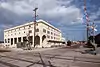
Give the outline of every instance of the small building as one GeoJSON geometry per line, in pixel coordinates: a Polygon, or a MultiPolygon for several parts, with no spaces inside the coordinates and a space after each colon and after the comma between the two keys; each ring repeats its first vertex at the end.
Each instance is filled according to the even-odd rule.
{"type": "Polygon", "coordinates": [[[28,41],[29,43],[30,41],[31,47],[51,47],[53,45],[62,45],[62,36],[61,31],[47,22],[43,20],[37,20],[35,27],[35,37],[34,34],[34,22],[24,23],[26,24],[21,25],[11,28],[4,30],[4,42],[7,46],[17,48],[25,47],[25,45],[28,41]]]}

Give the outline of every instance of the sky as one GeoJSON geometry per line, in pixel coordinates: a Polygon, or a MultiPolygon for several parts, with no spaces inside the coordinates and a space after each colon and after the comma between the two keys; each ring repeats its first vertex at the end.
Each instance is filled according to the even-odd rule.
{"type": "MultiPolygon", "coordinates": [[[[37,8],[38,6],[37,15],[38,13],[37,20],[39,19],[43,19],[43,20],[48,22],[58,28],[62,31],[63,37],[65,37],[68,41],[69,39],[72,40],[86,40],[86,25],[83,21],[82,19],[83,17],[83,11],[84,13],[83,4],[84,6],[83,0],[0,0],[0,40],[3,40],[4,32],[3,33],[4,29],[5,29],[9,28],[26,23],[32,21],[34,21],[34,14],[33,10],[36,6],[37,8]]],[[[86,0],[86,2],[87,12],[91,21],[90,23],[94,22],[97,26],[97,30],[96,34],[100,33],[100,3],[99,5],[100,1],[100,0],[86,0]]]]}

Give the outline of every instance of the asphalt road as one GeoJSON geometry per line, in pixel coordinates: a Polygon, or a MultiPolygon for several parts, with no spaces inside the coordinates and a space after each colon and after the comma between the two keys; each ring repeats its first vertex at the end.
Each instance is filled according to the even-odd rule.
{"type": "Polygon", "coordinates": [[[100,67],[100,55],[83,54],[81,52],[82,49],[68,48],[66,48],[62,47],[64,48],[46,48],[33,50],[29,51],[25,50],[26,51],[21,50],[9,52],[0,53],[0,67],[90,67],[88,66],[95,67],[100,67]]]}

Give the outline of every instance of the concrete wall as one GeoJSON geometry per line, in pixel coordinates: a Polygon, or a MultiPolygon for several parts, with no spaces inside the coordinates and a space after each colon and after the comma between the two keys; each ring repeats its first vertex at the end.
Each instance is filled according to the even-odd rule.
{"type": "MultiPolygon", "coordinates": [[[[55,43],[49,43],[48,44],[48,40],[61,41],[62,37],[61,31],[48,23],[42,20],[39,20],[38,22],[37,20],[36,29],[37,30],[38,28],[38,31],[36,31],[36,32],[35,35],[36,37],[37,35],[40,39],[40,44],[35,46],[38,47],[49,47],[53,44],[55,43]]],[[[33,38],[33,42],[32,47],[34,47],[34,22],[29,22],[31,23],[28,23],[18,26],[8,29],[4,30],[4,43],[10,47],[12,47],[16,48],[17,47],[15,42],[16,42],[14,38],[16,38],[17,39],[17,43],[18,43],[18,38],[21,37],[21,42],[23,42],[23,37],[27,37],[28,35],[28,33],[30,37],[31,35],[33,38]],[[13,39],[13,44],[11,44],[11,39],[13,39]],[[29,34],[29,31],[33,31],[32,32],[29,34]]],[[[54,44],[58,45],[57,44],[57,43],[54,44]]]]}

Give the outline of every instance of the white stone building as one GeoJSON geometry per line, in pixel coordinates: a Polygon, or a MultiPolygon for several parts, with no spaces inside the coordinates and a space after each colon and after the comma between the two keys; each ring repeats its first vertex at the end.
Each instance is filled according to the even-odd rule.
{"type": "Polygon", "coordinates": [[[62,36],[61,31],[45,21],[41,20],[39,20],[36,22],[36,26],[35,39],[34,36],[34,22],[32,22],[21,25],[11,28],[4,30],[4,42],[6,46],[17,48],[25,47],[25,42],[26,44],[28,40],[29,43],[30,41],[31,47],[51,47],[53,45],[62,45],[63,41],[62,43],[62,36]],[[35,41],[35,45],[34,43],[35,41]]]}

